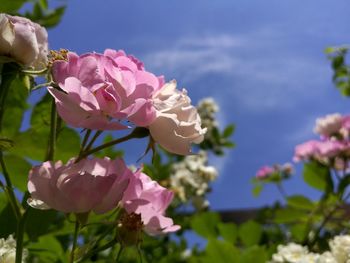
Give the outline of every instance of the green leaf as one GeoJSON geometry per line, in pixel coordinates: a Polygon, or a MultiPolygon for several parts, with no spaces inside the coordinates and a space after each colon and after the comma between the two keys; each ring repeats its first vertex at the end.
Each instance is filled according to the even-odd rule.
{"type": "Polygon", "coordinates": [[[63,262],[67,262],[64,255],[64,252],[60,243],[55,237],[51,236],[45,236],[40,238],[35,243],[31,243],[28,247],[30,255],[36,256],[39,260],[39,262],[56,262],[58,261],[63,262]]]}
{"type": "Polygon", "coordinates": [[[198,234],[206,238],[216,238],[218,234],[217,231],[216,227],[219,223],[220,222],[220,218],[218,214],[213,212],[204,212],[206,213],[201,213],[194,216],[191,221],[191,226],[194,231],[198,234]]]}
{"type": "Polygon", "coordinates": [[[315,206],[313,202],[309,199],[306,197],[302,195],[294,195],[287,198],[287,204],[292,207],[301,209],[306,210],[311,210],[315,208],[315,206]]]}
{"type": "Polygon", "coordinates": [[[29,158],[33,160],[42,160],[45,156],[48,138],[44,137],[33,129],[30,129],[17,135],[14,139],[16,143],[14,147],[10,149],[10,152],[19,156],[25,157],[29,158]]]}
{"type": "MultiPolygon", "coordinates": [[[[19,73],[18,65],[11,68],[5,70],[9,70],[8,74],[8,81],[3,85],[10,85],[8,89],[3,113],[2,128],[2,133],[6,136],[10,138],[17,134],[22,124],[22,121],[25,110],[28,108],[28,104],[26,102],[29,93],[23,82],[24,75],[19,73]]],[[[4,67],[3,71],[6,69],[4,67]]]]}
{"type": "Polygon", "coordinates": [[[261,247],[255,246],[251,247],[250,247],[243,251],[241,256],[240,263],[266,263],[268,260],[268,255],[265,249],[261,247]]]}
{"type": "Polygon", "coordinates": [[[11,234],[15,233],[16,232],[17,224],[16,218],[12,208],[8,201],[8,199],[5,193],[4,192],[0,192],[0,225],[3,227],[0,227],[0,238],[6,238],[11,234]]]}
{"type": "Polygon", "coordinates": [[[306,237],[307,231],[308,226],[305,224],[294,224],[290,229],[290,231],[294,240],[296,240],[298,242],[303,242],[305,237],[306,237]]]}
{"type": "Polygon", "coordinates": [[[14,144],[13,140],[9,139],[5,137],[0,137],[0,151],[5,151],[13,147],[14,145],[14,144]]]}
{"type": "Polygon", "coordinates": [[[252,190],[253,195],[254,197],[258,197],[263,189],[263,185],[261,184],[255,184],[252,190]]]}
{"type": "Polygon", "coordinates": [[[305,220],[306,217],[307,219],[307,214],[303,211],[298,210],[293,208],[287,207],[288,208],[278,210],[276,211],[274,221],[276,223],[287,223],[300,222],[301,220],[305,220]]]}
{"type": "Polygon", "coordinates": [[[232,263],[236,263],[240,262],[239,259],[239,250],[231,244],[227,242],[220,240],[213,239],[209,239],[209,240],[208,244],[206,248],[205,255],[201,261],[201,262],[208,263],[228,263],[228,262],[232,263]]]}
{"type": "Polygon", "coordinates": [[[57,230],[57,228],[61,228],[61,223],[63,226],[63,223],[64,217],[59,215],[57,211],[53,210],[41,210],[29,208],[28,216],[26,224],[26,231],[28,235],[31,240],[35,240],[39,237],[43,235],[46,235],[51,232],[57,230]]]}
{"type": "Polygon", "coordinates": [[[40,101],[40,102],[35,105],[32,112],[31,117],[30,123],[31,123],[33,129],[38,133],[44,135],[42,136],[47,136],[49,135],[51,116],[51,104],[53,99],[51,95],[47,92],[40,101]]]}
{"type": "Polygon", "coordinates": [[[6,1],[2,1],[0,7],[0,12],[3,13],[14,13],[19,10],[26,1],[24,0],[4,0],[6,1]]]}
{"type": "Polygon", "coordinates": [[[304,181],[312,187],[319,190],[327,192],[329,192],[333,191],[333,182],[328,167],[325,166],[316,162],[309,162],[304,165],[304,169],[303,173],[304,181]]]}
{"type": "Polygon", "coordinates": [[[229,137],[234,133],[235,127],[232,123],[231,125],[228,125],[223,132],[222,137],[227,138],[229,137]]]}
{"type": "Polygon", "coordinates": [[[227,241],[233,244],[235,243],[238,235],[238,230],[237,226],[233,223],[219,223],[218,226],[219,233],[222,238],[227,241]]]}
{"type": "Polygon", "coordinates": [[[64,162],[68,161],[71,158],[77,155],[79,150],[80,144],[80,138],[78,134],[75,130],[65,127],[59,133],[59,135],[56,143],[57,149],[56,147],[55,159],[60,160],[64,162]]]}
{"type": "Polygon", "coordinates": [[[243,244],[247,246],[251,246],[259,243],[260,240],[262,235],[262,229],[261,225],[254,221],[248,221],[239,226],[238,233],[239,237],[243,244]]]}
{"type": "Polygon", "coordinates": [[[15,187],[21,191],[24,192],[27,190],[27,186],[28,174],[32,166],[29,162],[22,158],[21,157],[9,154],[4,156],[4,161],[9,174],[12,182],[15,187]]]}

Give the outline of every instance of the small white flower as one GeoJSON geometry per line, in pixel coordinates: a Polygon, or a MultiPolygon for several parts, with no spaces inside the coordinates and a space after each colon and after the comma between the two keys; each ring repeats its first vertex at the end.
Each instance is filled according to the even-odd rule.
{"type": "Polygon", "coordinates": [[[334,239],[329,242],[330,247],[333,255],[336,260],[337,263],[346,263],[350,262],[350,236],[348,235],[342,235],[334,237],[334,239]]]}
{"type": "Polygon", "coordinates": [[[328,137],[335,133],[339,132],[342,126],[342,118],[341,114],[337,113],[333,114],[330,114],[325,116],[321,118],[316,119],[316,125],[314,129],[314,132],[321,135],[328,137]]]}
{"type": "MultiPolygon", "coordinates": [[[[16,252],[16,242],[12,235],[11,235],[6,239],[0,239],[0,262],[3,263],[13,263],[15,262],[16,252]]],[[[23,263],[24,263],[28,253],[28,251],[24,249],[23,251],[22,262],[23,263]]]]}

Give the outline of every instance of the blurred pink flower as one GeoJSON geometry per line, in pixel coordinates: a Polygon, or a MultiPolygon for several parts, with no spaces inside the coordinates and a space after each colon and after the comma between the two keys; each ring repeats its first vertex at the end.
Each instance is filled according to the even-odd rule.
{"type": "Polygon", "coordinates": [[[337,113],[333,113],[335,114],[329,114],[323,117],[319,118],[316,119],[316,125],[314,129],[314,132],[321,135],[325,137],[329,137],[335,134],[339,133],[340,130],[342,126],[342,118],[341,114],[337,113]]]}
{"type": "Polygon", "coordinates": [[[296,146],[295,148],[295,152],[293,160],[296,162],[304,160],[308,160],[311,158],[315,157],[319,152],[319,147],[320,141],[312,140],[311,140],[296,146]]]}
{"type": "Polygon", "coordinates": [[[58,111],[60,115],[66,122],[74,127],[78,127],[101,130],[112,129],[118,130],[128,128],[119,121],[129,121],[138,126],[147,126],[156,118],[156,112],[153,106],[152,96],[163,84],[163,78],[157,77],[151,73],[145,70],[142,63],[132,56],[128,56],[122,51],[118,51],[107,49],[103,54],[93,53],[89,53],[79,56],[72,52],[68,52],[68,61],[60,60],[54,62],[52,71],[54,79],[58,84],[61,90],[49,87],[49,91],[55,98],[58,111]]]}
{"type": "Polygon", "coordinates": [[[202,129],[201,126],[201,120],[196,108],[191,104],[191,100],[187,95],[187,91],[184,89],[180,91],[176,89],[176,81],[172,81],[165,84],[154,96],[154,105],[156,109],[156,118],[149,127],[152,138],[169,152],[181,155],[186,155],[191,153],[191,143],[196,143],[198,144],[203,141],[206,128],[202,129]]]}
{"type": "Polygon", "coordinates": [[[0,14],[0,56],[7,56],[12,58],[26,67],[32,67],[35,69],[41,69],[45,68],[47,63],[48,47],[47,33],[46,29],[24,17],[12,16],[5,14],[0,14]]]}
{"type": "Polygon", "coordinates": [[[275,172],[275,169],[272,167],[268,166],[264,166],[262,167],[258,170],[256,174],[256,178],[260,179],[264,179],[268,177],[270,175],[275,172]]]}
{"type": "Polygon", "coordinates": [[[145,232],[151,235],[158,235],[176,231],[180,229],[180,226],[174,224],[172,219],[164,215],[166,210],[173,198],[173,192],[159,185],[156,181],[152,181],[147,175],[138,171],[132,179],[131,179],[128,187],[124,194],[122,201],[122,205],[128,214],[140,214],[145,232]]]}
{"type": "Polygon", "coordinates": [[[55,163],[48,161],[39,166],[33,167],[29,174],[28,190],[33,200],[32,204],[38,204],[42,208],[42,203],[49,208],[68,213],[86,213],[92,211],[96,213],[104,213],[116,207],[121,199],[130,179],[134,175],[126,166],[122,159],[111,160],[106,157],[102,159],[97,158],[89,159],[84,159],[75,164],[74,159],[70,160],[65,166],[59,161],[55,163]]]}

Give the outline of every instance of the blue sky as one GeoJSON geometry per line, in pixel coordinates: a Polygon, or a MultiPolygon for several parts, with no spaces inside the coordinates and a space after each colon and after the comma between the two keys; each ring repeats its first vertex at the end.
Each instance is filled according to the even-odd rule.
{"type": "MultiPolygon", "coordinates": [[[[346,0],[324,1],[267,0],[263,1],[223,0],[150,0],[144,1],[98,0],[70,0],[61,25],[49,31],[50,49],[66,48],[81,53],[93,51],[101,52],[106,48],[123,49],[144,61],[147,69],[158,74],[164,74],[167,80],[177,79],[179,87],[186,87],[194,103],[204,97],[214,97],[220,105],[221,111],[218,117],[221,124],[235,123],[237,128],[234,137],[237,147],[228,153],[225,158],[212,159],[211,164],[220,168],[220,177],[214,185],[210,198],[212,208],[219,209],[254,207],[272,203],[280,197],[274,188],[268,187],[259,198],[252,197],[250,180],[258,168],[264,164],[283,163],[292,159],[294,145],[314,137],[312,130],[316,117],[335,112],[348,113],[350,108],[350,100],[342,98],[331,82],[331,70],[323,50],[329,46],[350,43],[350,35],[348,31],[350,20],[348,13],[350,3],[346,0]]],[[[286,192],[291,193],[303,193],[315,198],[317,193],[303,184],[299,172],[286,186],[286,192]]]]}

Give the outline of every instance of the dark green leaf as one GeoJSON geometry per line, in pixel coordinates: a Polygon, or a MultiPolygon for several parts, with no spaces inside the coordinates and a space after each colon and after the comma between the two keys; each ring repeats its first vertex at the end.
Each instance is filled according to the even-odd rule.
{"type": "Polygon", "coordinates": [[[222,137],[226,138],[229,137],[234,133],[235,127],[232,123],[231,125],[228,125],[223,132],[222,137]]]}
{"type": "Polygon", "coordinates": [[[31,243],[28,248],[31,255],[36,256],[39,260],[39,262],[66,262],[64,252],[61,245],[55,237],[51,236],[45,236],[40,238],[35,243],[31,243]]]}
{"type": "Polygon", "coordinates": [[[219,223],[218,226],[219,233],[222,238],[227,241],[233,244],[235,243],[238,235],[238,231],[237,226],[233,223],[219,223]]]}
{"type": "Polygon", "coordinates": [[[217,231],[216,227],[220,221],[220,218],[218,214],[213,212],[204,212],[206,213],[202,213],[195,215],[191,221],[191,226],[194,231],[198,234],[206,238],[216,238],[218,234],[217,231]]]}
{"type": "Polygon", "coordinates": [[[17,225],[17,223],[15,215],[11,206],[8,201],[7,197],[4,192],[0,192],[0,225],[4,227],[0,227],[0,238],[6,238],[11,234],[15,233],[17,225]]]}
{"type": "Polygon", "coordinates": [[[214,263],[212,262],[219,263],[238,263],[239,261],[239,250],[231,244],[227,242],[219,240],[213,239],[209,239],[208,245],[207,245],[205,253],[205,258],[204,256],[201,262],[208,263],[214,263]]]}
{"type": "Polygon", "coordinates": [[[243,251],[243,252],[241,256],[240,263],[266,263],[268,260],[268,255],[264,248],[256,246],[252,246],[254,247],[250,247],[243,251]]]}
{"type": "Polygon", "coordinates": [[[4,161],[9,174],[12,182],[14,186],[18,189],[24,193],[27,189],[28,174],[32,166],[29,162],[22,158],[14,155],[5,155],[4,157],[4,161]]]}
{"type": "Polygon", "coordinates": [[[14,13],[20,9],[22,5],[27,1],[23,0],[3,0],[2,2],[1,0],[0,11],[2,13],[14,13]]]}
{"type": "Polygon", "coordinates": [[[305,237],[306,237],[307,232],[307,228],[308,228],[307,224],[294,224],[290,229],[290,231],[292,235],[293,239],[294,239],[298,242],[303,242],[305,237]]]}
{"type": "Polygon", "coordinates": [[[254,221],[248,221],[239,226],[238,234],[240,239],[244,245],[249,246],[251,246],[259,243],[260,240],[262,235],[262,226],[254,221]]]}
{"type": "Polygon", "coordinates": [[[277,223],[286,223],[301,222],[299,221],[304,220],[308,217],[306,213],[302,211],[292,208],[284,208],[286,209],[281,209],[276,211],[274,221],[277,223]]]}
{"type": "Polygon", "coordinates": [[[75,130],[66,127],[62,129],[62,130],[59,134],[56,145],[57,145],[56,153],[55,155],[55,159],[64,161],[65,162],[71,158],[77,155],[79,150],[80,144],[80,138],[78,134],[75,130]]]}
{"type": "Polygon", "coordinates": [[[306,210],[310,210],[314,209],[315,206],[311,200],[304,196],[300,195],[294,195],[287,198],[287,204],[292,207],[301,209],[306,210]]]}
{"type": "Polygon", "coordinates": [[[14,146],[14,142],[12,140],[5,137],[1,137],[0,140],[0,151],[5,151],[13,147],[14,146]]]}
{"type": "Polygon", "coordinates": [[[303,170],[304,181],[312,187],[322,191],[326,191],[329,192],[333,191],[333,184],[329,169],[325,166],[316,162],[309,162],[304,165],[304,172],[303,170]]]}

